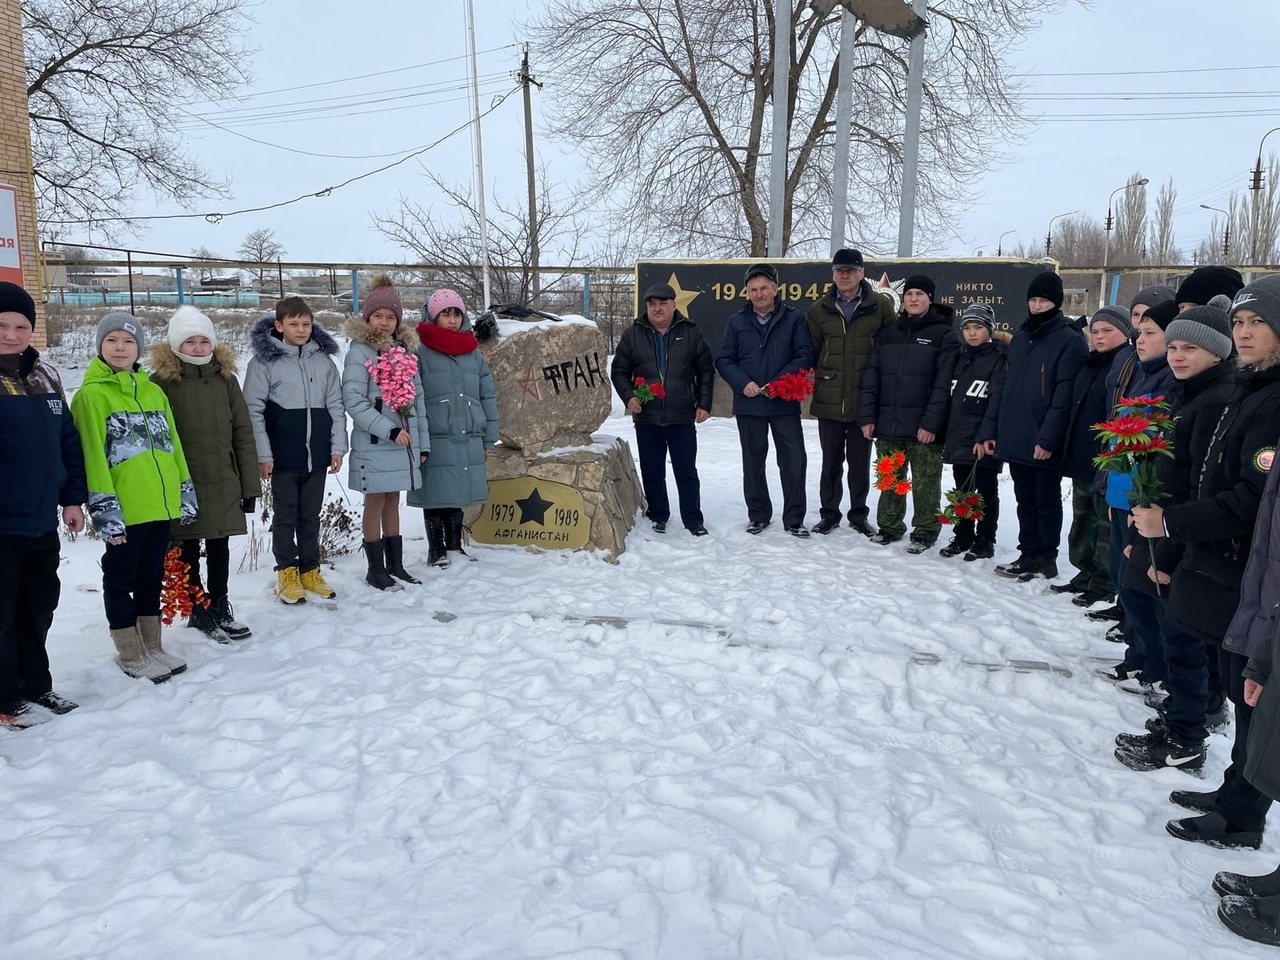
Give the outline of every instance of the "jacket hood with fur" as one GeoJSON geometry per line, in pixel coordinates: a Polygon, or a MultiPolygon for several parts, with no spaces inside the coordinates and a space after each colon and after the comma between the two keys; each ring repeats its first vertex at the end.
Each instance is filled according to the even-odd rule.
{"type": "MultiPolygon", "coordinates": [[[[275,314],[268,314],[255,323],[251,329],[250,344],[255,357],[264,362],[273,362],[286,356],[287,348],[279,334],[274,330],[275,314]]],[[[306,345],[314,345],[317,350],[329,356],[336,356],[339,352],[339,345],[320,325],[313,320],[311,337],[306,345]]]]}
{"type": "MultiPolygon", "coordinates": [[[[147,350],[145,366],[161,381],[170,382],[179,380],[182,375],[182,359],[167,342],[159,342],[151,345],[147,350]]],[[[226,379],[234,379],[238,371],[236,355],[230,347],[222,343],[213,348],[213,355],[219,374],[226,379]]]]}
{"type": "Polygon", "coordinates": [[[345,322],[343,333],[354,343],[361,343],[382,354],[397,342],[409,353],[415,353],[420,345],[419,337],[412,323],[402,321],[397,335],[376,332],[361,316],[352,316],[345,322]]]}

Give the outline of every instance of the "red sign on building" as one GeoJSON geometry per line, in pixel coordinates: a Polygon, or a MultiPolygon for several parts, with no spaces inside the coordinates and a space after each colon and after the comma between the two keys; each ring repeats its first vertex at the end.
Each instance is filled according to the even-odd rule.
{"type": "Polygon", "coordinates": [[[18,197],[16,187],[0,184],[0,280],[7,281],[25,287],[19,232],[18,197]]]}

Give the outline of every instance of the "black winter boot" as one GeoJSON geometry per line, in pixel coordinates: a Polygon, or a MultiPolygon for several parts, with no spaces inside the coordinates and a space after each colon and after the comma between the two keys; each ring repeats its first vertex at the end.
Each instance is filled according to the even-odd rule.
{"type": "Polygon", "coordinates": [[[195,628],[209,638],[221,644],[228,644],[232,642],[232,638],[223,630],[215,618],[211,605],[207,608],[193,602],[190,615],[186,625],[195,628]]]}
{"type": "Polygon", "coordinates": [[[363,548],[366,555],[368,564],[368,570],[365,578],[367,583],[377,589],[384,590],[395,586],[395,582],[387,572],[384,562],[384,540],[364,541],[363,548]]]}
{"type": "Polygon", "coordinates": [[[946,546],[940,549],[939,555],[943,557],[950,558],[967,552],[973,547],[975,542],[973,536],[957,533],[946,546]]]}
{"type": "Polygon", "coordinates": [[[403,538],[398,535],[384,537],[386,569],[388,574],[407,583],[419,584],[422,582],[410,575],[403,567],[403,538]]]}
{"type": "Polygon", "coordinates": [[[463,522],[463,514],[461,509],[454,509],[446,518],[445,528],[446,534],[446,549],[460,554],[474,563],[477,558],[470,556],[463,550],[461,541],[463,522]]]}
{"type": "Polygon", "coordinates": [[[216,623],[231,640],[241,640],[252,636],[252,631],[248,626],[236,620],[228,598],[224,595],[211,603],[210,610],[216,623]]]}
{"type": "Polygon", "coordinates": [[[429,550],[428,561],[430,565],[442,568],[448,567],[450,563],[447,553],[446,542],[446,518],[438,515],[427,515],[426,520],[426,525],[429,550]]]}
{"type": "Polygon", "coordinates": [[[979,559],[989,559],[995,557],[995,545],[993,540],[976,539],[972,547],[963,559],[968,562],[975,561],[979,559]]]}

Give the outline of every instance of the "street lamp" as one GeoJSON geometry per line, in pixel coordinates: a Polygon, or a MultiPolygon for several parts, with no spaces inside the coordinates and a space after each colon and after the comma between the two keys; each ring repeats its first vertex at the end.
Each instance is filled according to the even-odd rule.
{"type": "Polygon", "coordinates": [[[1015,229],[1008,230],[1001,234],[998,240],[996,257],[1002,256],[1002,245],[1003,237],[1017,232],[1015,227],[1015,229]]]}
{"type": "Polygon", "coordinates": [[[1262,167],[1263,146],[1270,135],[1278,131],[1280,126],[1267,131],[1263,136],[1260,142],[1255,168],[1252,172],[1249,188],[1253,195],[1252,205],[1253,209],[1251,228],[1251,241],[1250,266],[1257,265],[1261,253],[1258,248],[1260,235],[1259,227],[1263,172],[1262,167]]]}
{"type": "Polygon", "coordinates": [[[1051,219],[1047,228],[1045,240],[1045,255],[1047,258],[1050,254],[1052,237],[1052,229],[1053,223],[1062,218],[1076,214],[1079,211],[1071,211],[1056,216],[1051,219]]]}
{"type": "Polygon", "coordinates": [[[1106,305],[1106,283],[1110,241],[1114,220],[1112,213],[1112,202],[1116,194],[1137,186],[1144,186],[1150,182],[1147,177],[1140,180],[1125,184],[1112,191],[1108,200],[1107,213],[1104,225],[1106,235],[1104,245],[1104,255],[1100,280],[1099,309],[1106,305]]]}
{"type": "Polygon", "coordinates": [[[1230,232],[1230,214],[1226,211],[1210,205],[1201,203],[1199,206],[1204,209],[1220,213],[1224,215],[1225,219],[1225,225],[1223,235],[1223,245],[1222,250],[1224,261],[1228,258],[1229,254],[1230,232]]]}

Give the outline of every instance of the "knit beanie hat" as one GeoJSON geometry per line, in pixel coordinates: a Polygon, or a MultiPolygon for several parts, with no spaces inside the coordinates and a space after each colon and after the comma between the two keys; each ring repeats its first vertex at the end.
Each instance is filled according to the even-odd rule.
{"type": "Polygon", "coordinates": [[[1165,285],[1152,285],[1139,290],[1132,299],[1130,303],[1130,310],[1140,305],[1145,305],[1149,307],[1153,307],[1163,302],[1174,300],[1175,292],[1172,287],[1165,285]]]}
{"type": "Polygon", "coordinates": [[[917,274],[908,277],[903,283],[903,294],[913,289],[919,290],[925,292],[928,296],[930,302],[933,302],[935,296],[936,290],[934,282],[931,278],[922,274],[917,274]]]}
{"type": "Polygon", "coordinates": [[[0,313],[11,312],[19,313],[27,317],[34,331],[36,323],[36,311],[33,299],[25,289],[18,285],[8,282],[0,282],[0,313]]]}
{"type": "Polygon", "coordinates": [[[1247,309],[1259,315],[1276,334],[1280,337],[1280,273],[1257,279],[1241,289],[1237,294],[1228,316],[1234,317],[1237,311],[1247,309]]]}
{"type": "Polygon", "coordinates": [[[1162,330],[1166,330],[1179,313],[1176,300],[1168,299],[1155,304],[1150,307],[1141,319],[1154,321],[1162,330]]]}
{"type": "Polygon", "coordinates": [[[395,315],[398,330],[403,317],[403,306],[401,298],[394,285],[393,281],[386,273],[378,275],[373,279],[370,292],[366,295],[362,311],[363,318],[367,323],[373,313],[380,309],[390,309],[395,315]]]}
{"type": "Polygon", "coordinates": [[[766,263],[758,263],[750,265],[745,272],[743,284],[749,284],[752,278],[758,275],[764,276],[771,281],[776,284],[778,283],[778,273],[776,269],[772,264],[766,263]]]}
{"type": "Polygon", "coordinates": [[[140,355],[146,344],[145,330],[140,320],[127,312],[123,311],[112,311],[102,317],[98,325],[96,336],[96,350],[100,355],[103,342],[108,335],[116,331],[123,331],[130,335],[136,341],[140,355]]]}
{"type": "Polygon", "coordinates": [[[1042,298],[1050,301],[1056,308],[1060,309],[1065,299],[1062,281],[1059,275],[1052,271],[1044,271],[1032,279],[1027,291],[1027,300],[1042,298]]]}
{"type": "Polygon", "coordinates": [[[995,319],[994,309],[989,305],[984,303],[974,303],[967,306],[961,315],[960,324],[961,328],[967,325],[977,323],[985,327],[990,331],[994,331],[995,319]]]}
{"type": "Polygon", "coordinates": [[[216,330],[211,320],[204,314],[193,306],[183,305],[175,312],[169,323],[167,336],[168,344],[175,354],[179,354],[181,344],[191,337],[198,336],[206,337],[214,347],[218,344],[216,330]]]}
{"type": "Polygon", "coordinates": [[[1109,305],[1101,308],[1094,313],[1090,321],[1090,330],[1095,322],[1105,322],[1119,331],[1128,339],[1132,339],[1134,333],[1130,318],[1130,311],[1119,305],[1109,305]]]}
{"type": "Polygon", "coordinates": [[[429,320],[434,323],[439,315],[445,310],[452,307],[460,311],[464,317],[466,313],[463,299],[457,292],[451,289],[438,289],[429,297],[427,305],[427,312],[429,320]]]}
{"type": "Polygon", "coordinates": [[[1219,308],[1205,305],[1188,308],[1169,324],[1165,332],[1165,342],[1184,341],[1198,345],[1224,360],[1230,357],[1234,351],[1234,344],[1230,331],[1230,324],[1227,314],[1219,308]]]}
{"type": "Polygon", "coordinates": [[[1176,302],[1180,303],[1207,304],[1212,297],[1218,294],[1234,297],[1244,285],[1243,280],[1239,272],[1231,268],[1219,266],[1198,267],[1180,284],[1175,295],[1176,302]]]}

